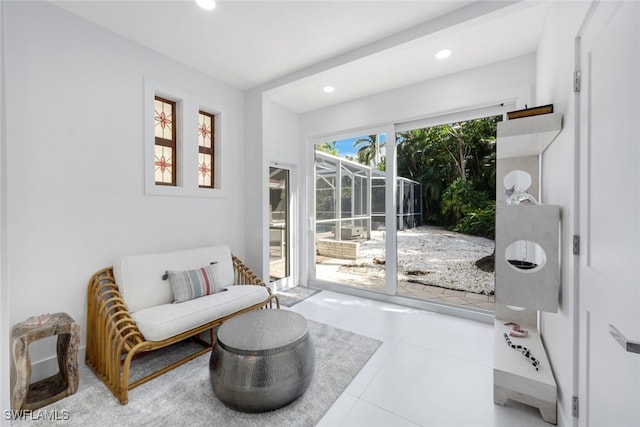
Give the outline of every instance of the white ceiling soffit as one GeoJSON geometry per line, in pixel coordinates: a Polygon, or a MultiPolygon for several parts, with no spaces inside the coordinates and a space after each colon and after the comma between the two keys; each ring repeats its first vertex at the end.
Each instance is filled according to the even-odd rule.
{"type": "Polygon", "coordinates": [[[247,1],[243,0],[219,0],[215,11],[203,11],[191,0],[154,0],[124,1],[76,0],[50,2],[96,24],[170,57],[221,81],[244,90],[271,83],[270,88],[280,87],[268,94],[273,100],[295,112],[304,112],[421,81],[536,51],[544,12],[539,2],[431,0],[358,0],[354,1],[324,0],[247,1]],[[444,46],[452,49],[454,55],[442,62],[437,62],[432,55],[444,46]],[[322,93],[322,88],[330,84],[337,89],[331,94],[322,93]]]}
{"type": "Polygon", "coordinates": [[[536,52],[547,4],[528,5],[511,8],[510,12],[503,11],[479,22],[458,29],[452,28],[422,37],[414,40],[344,64],[279,87],[269,92],[269,99],[295,112],[302,113],[393,89],[532,53],[536,52]],[[444,48],[450,49],[453,53],[449,58],[440,61],[435,58],[435,53],[444,48]],[[322,88],[329,85],[336,89],[331,93],[323,93],[322,88]]]}

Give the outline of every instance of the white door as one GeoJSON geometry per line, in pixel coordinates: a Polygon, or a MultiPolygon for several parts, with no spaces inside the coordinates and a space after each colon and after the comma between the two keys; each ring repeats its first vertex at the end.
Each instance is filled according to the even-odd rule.
{"type": "Polygon", "coordinates": [[[640,61],[640,5],[637,1],[607,2],[599,3],[587,25],[581,41],[581,56],[582,88],[580,96],[580,156],[581,160],[580,193],[580,232],[582,243],[579,259],[580,313],[580,377],[579,424],[583,426],[640,426],[640,355],[626,351],[612,336],[609,325],[613,325],[630,340],[640,341],[640,61]]]}

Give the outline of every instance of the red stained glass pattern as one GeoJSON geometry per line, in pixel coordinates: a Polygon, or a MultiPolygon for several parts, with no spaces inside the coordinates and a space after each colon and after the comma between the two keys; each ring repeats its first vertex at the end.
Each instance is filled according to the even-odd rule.
{"type": "Polygon", "coordinates": [[[215,128],[215,115],[201,111],[199,112],[198,129],[199,150],[198,173],[198,179],[199,187],[204,188],[214,188],[214,160],[215,128]]]}
{"type": "Polygon", "coordinates": [[[155,116],[154,118],[155,136],[164,139],[172,139],[174,114],[174,104],[164,101],[156,97],[154,105],[155,116]]]}
{"type": "Polygon", "coordinates": [[[212,147],[213,133],[213,126],[212,128],[213,117],[210,115],[201,113],[199,115],[199,126],[198,130],[199,138],[199,146],[211,148],[212,147]]]}
{"type": "Polygon", "coordinates": [[[200,153],[199,156],[198,174],[199,186],[204,187],[212,187],[212,173],[213,171],[211,161],[211,155],[207,154],[200,153]]]}
{"type": "Polygon", "coordinates": [[[173,180],[173,162],[172,149],[173,148],[155,145],[155,182],[163,184],[171,184],[173,180]]]}
{"type": "Polygon", "coordinates": [[[176,103],[172,101],[155,96],[154,105],[154,120],[155,144],[154,159],[155,181],[157,185],[176,185],[176,161],[175,157],[176,149],[176,130],[175,125],[176,103]]]}

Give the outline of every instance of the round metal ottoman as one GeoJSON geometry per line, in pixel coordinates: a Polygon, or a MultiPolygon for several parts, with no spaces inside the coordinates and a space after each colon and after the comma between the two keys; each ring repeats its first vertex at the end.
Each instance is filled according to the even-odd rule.
{"type": "Polygon", "coordinates": [[[284,406],[295,400],[305,392],[313,376],[315,365],[315,351],[306,319],[297,313],[278,309],[260,309],[237,316],[227,321],[218,328],[216,342],[212,351],[209,365],[211,386],[216,396],[225,404],[233,409],[245,412],[262,412],[274,410],[284,406]]]}

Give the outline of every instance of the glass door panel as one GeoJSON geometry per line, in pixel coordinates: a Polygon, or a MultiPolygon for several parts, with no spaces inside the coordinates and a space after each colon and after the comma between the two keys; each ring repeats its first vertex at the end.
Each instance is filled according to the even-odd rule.
{"type": "Polygon", "coordinates": [[[315,156],[315,279],[385,293],[385,221],[384,134],[368,135],[316,145],[315,156]]]}
{"type": "Polygon", "coordinates": [[[269,180],[270,205],[269,220],[269,238],[270,270],[269,272],[271,281],[283,279],[290,276],[290,234],[289,230],[290,220],[290,170],[276,167],[270,167],[269,180]]]}
{"type": "Polygon", "coordinates": [[[496,123],[501,120],[501,115],[480,119],[442,125],[399,133],[396,148],[396,202],[398,221],[397,244],[397,295],[459,306],[489,310],[494,310],[494,240],[496,175],[495,150],[496,123]]]}

